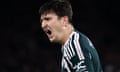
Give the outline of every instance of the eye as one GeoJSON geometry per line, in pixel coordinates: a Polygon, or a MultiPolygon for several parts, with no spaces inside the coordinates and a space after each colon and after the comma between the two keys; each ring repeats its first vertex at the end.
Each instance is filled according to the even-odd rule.
{"type": "Polygon", "coordinates": [[[44,20],[48,21],[52,19],[50,18],[45,18],[44,20]]]}
{"type": "Polygon", "coordinates": [[[43,17],[45,18],[41,18],[40,20],[41,24],[43,21],[49,21],[53,18],[49,17],[43,17]]]}

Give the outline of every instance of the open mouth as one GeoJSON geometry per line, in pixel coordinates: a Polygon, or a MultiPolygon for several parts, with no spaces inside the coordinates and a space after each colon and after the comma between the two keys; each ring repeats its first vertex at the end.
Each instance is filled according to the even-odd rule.
{"type": "Polygon", "coordinates": [[[52,31],[50,29],[46,29],[45,32],[50,39],[52,36],[52,31]]]}
{"type": "Polygon", "coordinates": [[[52,31],[53,30],[46,28],[48,29],[44,29],[44,30],[50,41],[52,41],[54,39],[54,35],[52,31]]]}
{"type": "Polygon", "coordinates": [[[48,30],[45,32],[49,35],[51,35],[53,33],[49,30],[48,30]]]}

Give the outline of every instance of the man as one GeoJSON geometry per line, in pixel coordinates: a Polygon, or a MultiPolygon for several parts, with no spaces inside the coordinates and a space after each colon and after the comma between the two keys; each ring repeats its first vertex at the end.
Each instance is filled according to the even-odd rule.
{"type": "Polygon", "coordinates": [[[61,51],[62,49],[62,57],[61,68],[61,72],[102,72],[102,69],[100,64],[99,57],[96,50],[89,39],[88,38],[88,37],[83,34],[77,30],[76,30],[72,24],[72,14],[73,16],[72,8],[70,2],[66,1],[61,1],[57,0],[55,1],[51,1],[46,3],[42,6],[41,6],[39,10],[41,26],[43,30],[46,34],[51,42],[60,43],[62,46],[61,51]]]}

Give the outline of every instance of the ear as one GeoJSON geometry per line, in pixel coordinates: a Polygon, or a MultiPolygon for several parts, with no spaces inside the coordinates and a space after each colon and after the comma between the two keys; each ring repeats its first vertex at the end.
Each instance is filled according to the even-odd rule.
{"type": "Polygon", "coordinates": [[[68,16],[64,16],[63,18],[63,22],[65,27],[68,26],[68,22],[69,24],[68,20],[68,16]]]}

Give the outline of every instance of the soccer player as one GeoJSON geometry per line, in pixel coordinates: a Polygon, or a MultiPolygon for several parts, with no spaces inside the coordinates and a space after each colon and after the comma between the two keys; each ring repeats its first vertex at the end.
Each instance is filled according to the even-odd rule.
{"type": "Polygon", "coordinates": [[[73,12],[72,9],[70,2],[66,1],[52,0],[54,1],[50,1],[41,6],[39,10],[41,26],[43,30],[46,34],[51,42],[60,43],[62,47],[61,49],[62,53],[61,66],[61,72],[102,72],[102,68],[100,63],[99,56],[95,48],[90,40],[87,36],[80,32],[73,26],[72,19],[73,12]]]}

